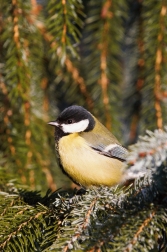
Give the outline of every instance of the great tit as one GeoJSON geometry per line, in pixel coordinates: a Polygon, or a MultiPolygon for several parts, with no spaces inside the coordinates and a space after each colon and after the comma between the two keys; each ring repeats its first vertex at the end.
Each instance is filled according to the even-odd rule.
{"type": "Polygon", "coordinates": [[[124,169],[124,161],[126,160],[127,150],[121,146],[117,139],[112,135],[110,131],[97,120],[91,113],[81,106],[74,105],[65,109],[58,117],[56,121],[49,122],[50,125],[55,126],[55,144],[60,166],[65,174],[72,179],[75,183],[85,187],[89,187],[93,185],[98,186],[102,185],[111,186],[120,183],[123,177],[124,169]]]}

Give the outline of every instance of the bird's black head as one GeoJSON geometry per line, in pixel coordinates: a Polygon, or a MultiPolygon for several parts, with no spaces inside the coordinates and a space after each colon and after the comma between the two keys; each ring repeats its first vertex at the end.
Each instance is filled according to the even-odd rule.
{"type": "Polygon", "coordinates": [[[95,121],[92,115],[87,110],[80,106],[74,105],[67,108],[60,114],[55,122],[50,122],[49,124],[59,128],[60,129],[66,134],[74,133],[79,132],[86,132],[90,131],[94,128],[95,124],[95,121]]]}

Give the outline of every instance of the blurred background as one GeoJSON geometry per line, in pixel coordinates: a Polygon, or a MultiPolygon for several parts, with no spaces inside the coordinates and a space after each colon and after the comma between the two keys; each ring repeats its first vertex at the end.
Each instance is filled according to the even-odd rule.
{"type": "Polygon", "coordinates": [[[0,170],[7,174],[32,190],[38,190],[45,192],[49,188],[53,191],[59,188],[70,188],[75,186],[61,171],[58,167],[54,148],[54,128],[47,124],[50,120],[54,120],[63,109],[73,104],[77,104],[83,106],[95,115],[119,140],[126,147],[136,142],[138,136],[145,133],[146,129],[153,130],[157,128],[162,129],[166,125],[167,95],[167,0],[90,0],[40,0],[0,0],[0,166],[0,170]]]}

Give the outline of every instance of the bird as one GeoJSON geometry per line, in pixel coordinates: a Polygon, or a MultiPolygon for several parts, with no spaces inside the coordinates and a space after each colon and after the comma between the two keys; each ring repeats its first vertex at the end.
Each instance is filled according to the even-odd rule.
{"type": "Polygon", "coordinates": [[[82,187],[100,186],[104,185],[110,187],[122,182],[125,166],[125,161],[128,153],[127,149],[123,147],[112,133],[94,116],[87,110],[83,106],[73,105],[68,107],[62,111],[55,121],[52,121],[47,124],[55,127],[55,147],[58,158],[59,164],[63,171],[73,182],[82,187]]]}

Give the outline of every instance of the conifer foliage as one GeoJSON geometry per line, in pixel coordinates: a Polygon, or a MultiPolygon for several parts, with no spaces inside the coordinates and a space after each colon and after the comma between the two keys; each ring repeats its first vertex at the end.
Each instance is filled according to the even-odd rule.
{"type": "MultiPolygon", "coordinates": [[[[0,208],[1,217],[0,238],[0,247],[2,251],[165,251],[167,244],[167,235],[166,231],[167,219],[167,159],[162,156],[160,149],[151,154],[153,138],[161,137],[161,132],[152,133],[151,137],[147,135],[143,140],[133,147],[129,161],[129,165],[132,166],[132,157],[140,155],[140,162],[137,159],[134,166],[142,161],[147,164],[147,171],[144,176],[135,180],[134,184],[124,187],[117,186],[112,188],[103,187],[69,192],[58,191],[54,193],[48,191],[43,198],[37,191],[18,190],[16,185],[10,181],[10,178],[6,178],[1,186],[4,190],[0,195],[2,204],[0,208]],[[143,146],[146,144],[148,152],[143,156],[135,151],[143,146]],[[157,156],[160,157],[157,163],[157,156]]],[[[162,134],[167,140],[167,132],[162,134]]],[[[3,170],[1,170],[1,177],[4,177],[3,170]]],[[[163,145],[164,139],[158,144],[163,145]]]]}
{"type": "Polygon", "coordinates": [[[53,0],[40,1],[32,0],[0,0],[0,203],[0,251],[6,252],[21,251],[153,251],[166,251],[167,247],[167,134],[166,126],[167,66],[167,4],[165,0],[155,1],[145,0],[141,1],[135,0],[102,0],[98,1],[66,0],[57,1],[53,0]],[[127,179],[134,179],[128,183],[111,188],[104,187],[81,190],[64,189],[64,185],[70,187],[70,182],[61,176],[57,168],[54,150],[54,141],[53,132],[47,124],[50,120],[55,119],[60,110],[72,104],[83,105],[102,121],[124,144],[134,143],[139,134],[143,135],[136,144],[129,147],[129,155],[127,159],[127,179]],[[62,190],[55,190],[62,186],[62,190]]]}

